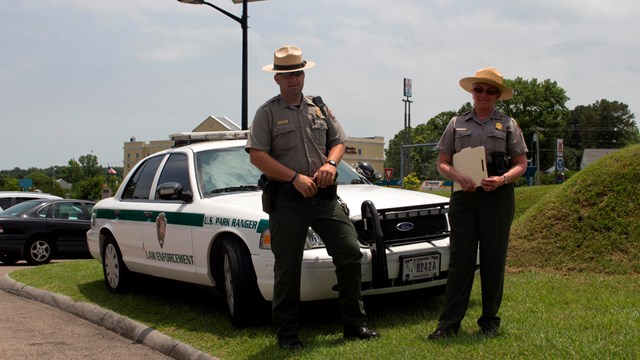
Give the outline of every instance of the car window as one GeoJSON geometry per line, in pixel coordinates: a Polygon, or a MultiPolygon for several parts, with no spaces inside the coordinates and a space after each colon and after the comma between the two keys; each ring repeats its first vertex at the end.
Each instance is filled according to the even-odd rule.
{"type": "Polygon", "coordinates": [[[164,156],[163,155],[150,158],[139,167],[136,169],[136,173],[131,177],[123,192],[122,199],[148,199],[154,177],[157,170],[164,156]]]}
{"type": "Polygon", "coordinates": [[[351,166],[347,165],[342,161],[337,167],[338,177],[338,185],[356,184],[369,183],[361,177],[351,166]]]}
{"type": "Polygon", "coordinates": [[[93,208],[95,204],[91,203],[85,203],[89,216],[91,215],[92,211],[93,208]]]}
{"type": "Polygon", "coordinates": [[[46,205],[48,206],[45,206],[39,210],[38,209],[37,216],[37,217],[42,218],[46,218],[48,214],[49,210],[51,207],[51,205],[46,205]]]}
{"type": "Polygon", "coordinates": [[[55,202],[54,205],[53,212],[50,214],[52,218],[59,219],[80,220],[84,220],[84,214],[82,204],[81,202],[55,202]]]}
{"type": "Polygon", "coordinates": [[[188,160],[186,154],[173,153],[175,154],[171,154],[165,165],[159,178],[158,185],[169,182],[176,182],[182,184],[182,190],[184,193],[191,192],[191,187],[189,177],[188,160]]]}
{"type": "Polygon", "coordinates": [[[254,166],[250,162],[249,156],[242,146],[234,148],[214,149],[196,153],[196,172],[199,188],[202,194],[206,195],[221,189],[246,185],[257,185],[261,172],[254,166]]]}
{"type": "Polygon", "coordinates": [[[4,217],[13,217],[20,216],[25,213],[29,211],[35,207],[41,205],[42,201],[35,200],[33,201],[28,201],[15,205],[3,210],[1,214],[4,217]]]}
{"type": "Polygon", "coordinates": [[[4,198],[0,198],[0,208],[2,209],[6,209],[10,207],[11,207],[11,198],[9,197],[2,197],[4,198]]]}

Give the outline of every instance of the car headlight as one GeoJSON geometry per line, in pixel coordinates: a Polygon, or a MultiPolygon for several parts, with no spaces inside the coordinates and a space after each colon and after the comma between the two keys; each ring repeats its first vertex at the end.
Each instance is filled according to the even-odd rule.
{"type": "Polygon", "coordinates": [[[271,240],[270,231],[268,228],[261,233],[259,245],[260,249],[265,249],[270,250],[271,248],[271,240]]]}
{"type": "MultiPolygon", "coordinates": [[[[307,234],[305,241],[305,249],[308,250],[308,249],[321,248],[325,246],[322,240],[318,234],[314,232],[311,228],[309,228],[307,234]]],[[[271,249],[271,239],[270,230],[266,229],[260,236],[260,243],[259,245],[261,249],[267,249],[267,250],[271,249]]]]}

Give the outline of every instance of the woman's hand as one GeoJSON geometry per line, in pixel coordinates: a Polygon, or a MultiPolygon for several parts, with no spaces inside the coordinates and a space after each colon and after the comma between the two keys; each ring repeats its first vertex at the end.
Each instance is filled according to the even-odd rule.
{"type": "Polygon", "coordinates": [[[482,180],[481,183],[483,190],[489,192],[494,190],[503,185],[504,185],[504,177],[502,176],[492,176],[482,180]]]}

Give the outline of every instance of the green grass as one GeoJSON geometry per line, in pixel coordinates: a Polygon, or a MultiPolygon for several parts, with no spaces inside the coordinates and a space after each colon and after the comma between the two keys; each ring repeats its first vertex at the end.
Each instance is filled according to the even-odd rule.
{"type": "MultiPolygon", "coordinates": [[[[590,359],[611,358],[630,359],[640,357],[637,341],[640,336],[640,278],[636,275],[605,275],[581,273],[567,275],[538,271],[523,271],[506,275],[505,296],[501,312],[503,320],[502,334],[496,338],[487,338],[478,334],[475,322],[481,311],[480,296],[476,280],[468,313],[459,338],[436,342],[426,340],[426,336],[435,329],[442,307],[443,295],[426,290],[364,298],[371,325],[383,335],[378,340],[366,342],[343,341],[336,301],[305,303],[302,308],[302,329],[300,336],[308,348],[294,354],[296,359],[360,359],[364,353],[373,358],[421,359],[426,357],[441,359],[590,359]]],[[[93,303],[136,320],[212,355],[225,359],[267,359],[288,357],[292,355],[278,348],[270,325],[237,330],[227,320],[223,300],[200,288],[156,279],[145,279],[133,293],[125,295],[111,295],[106,291],[99,263],[91,260],[58,263],[14,272],[10,275],[18,281],[68,296],[77,301],[93,303]]]]}
{"type": "Polygon", "coordinates": [[[379,340],[365,342],[343,341],[336,301],[304,303],[301,309],[302,330],[300,335],[307,348],[299,352],[289,353],[278,348],[272,328],[268,325],[236,330],[228,321],[223,300],[200,288],[158,279],[146,279],[129,295],[110,295],[104,286],[100,264],[92,260],[57,263],[11,273],[12,278],[29,285],[66,295],[77,301],[93,303],[136,320],[203,351],[224,359],[261,359],[284,358],[307,359],[360,359],[364,356],[381,359],[637,359],[640,355],[640,257],[640,146],[634,146],[608,155],[575,175],[565,184],[516,188],[516,213],[510,244],[504,299],[500,312],[503,322],[500,337],[487,338],[478,334],[475,322],[481,311],[479,280],[475,282],[468,312],[458,338],[435,342],[424,340],[435,329],[442,307],[443,295],[429,290],[364,298],[371,326],[383,334],[379,340]]]}
{"type": "Polygon", "coordinates": [[[571,272],[582,271],[613,274],[640,274],[640,144],[611,153],[577,173],[562,185],[556,187],[534,204],[514,222],[511,235],[509,265],[517,267],[547,268],[571,272]]]}

